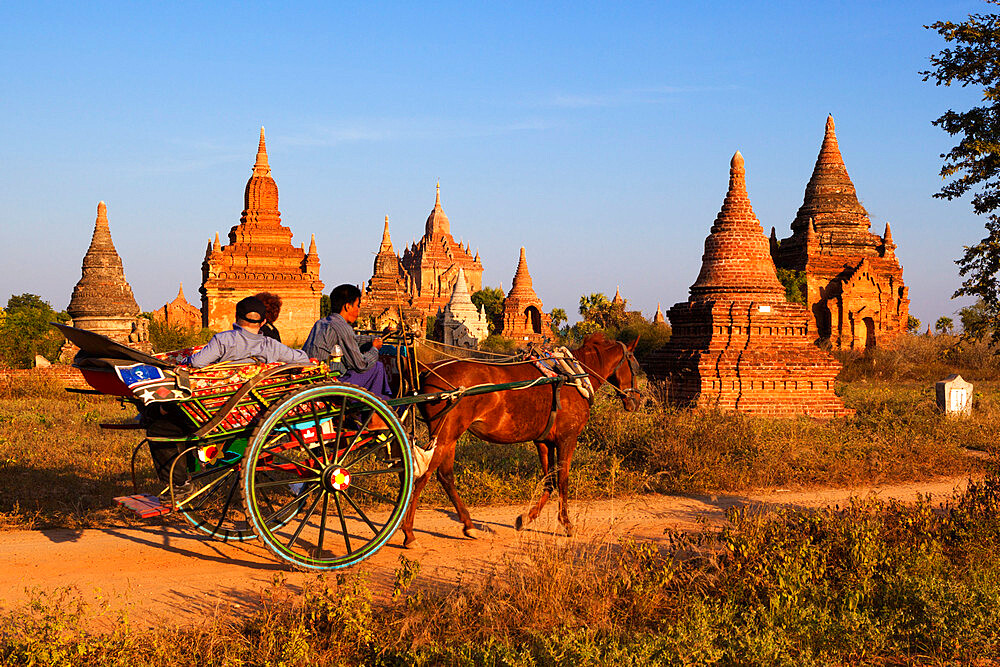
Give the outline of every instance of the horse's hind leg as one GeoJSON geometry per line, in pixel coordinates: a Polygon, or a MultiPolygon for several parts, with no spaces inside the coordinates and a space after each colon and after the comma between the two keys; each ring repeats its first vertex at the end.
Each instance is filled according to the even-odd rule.
{"type": "Polygon", "coordinates": [[[554,443],[536,442],[541,466],[544,484],[542,494],[534,506],[527,512],[517,517],[515,521],[515,527],[519,532],[529,523],[535,520],[546,503],[555,487],[555,481],[549,470],[550,466],[549,461],[556,461],[556,449],[554,443]]]}
{"type": "Polygon", "coordinates": [[[568,535],[573,535],[573,527],[568,515],[568,477],[572,456],[577,442],[575,434],[572,438],[568,438],[558,446],[559,459],[556,465],[558,469],[553,472],[557,477],[560,497],[559,520],[568,535]]]}

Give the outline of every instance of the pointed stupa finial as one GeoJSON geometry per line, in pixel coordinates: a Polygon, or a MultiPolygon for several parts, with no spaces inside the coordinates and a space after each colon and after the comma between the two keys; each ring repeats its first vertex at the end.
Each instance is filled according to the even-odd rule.
{"type": "Polygon", "coordinates": [[[612,300],[612,304],[619,304],[624,302],[624,301],[620,294],[620,286],[616,286],[616,291],[614,296],[612,300]]]}
{"type": "Polygon", "coordinates": [[[825,134],[828,136],[833,136],[835,139],[835,123],[832,114],[828,114],[827,121],[826,119],[825,134]]]}
{"type": "Polygon", "coordinates": [[[528,290],[532,289],[532,280],[527,266],[525,249],[522,245],[520,249],[519,262],[512,282],[511,293],[518,291],[528,290]]]}
{"type": "Polygon", "coordinates": [[[885,231],[884,230],[883,240],[886,245],[890,245],[893,241],[891,232],[891,228],[889,222],[886,222],[885,231]]]}
{"type": "Polygon", "coordinates": [[[468,290],[467,282],[464,273],[464,269],[460,267],[449,303],[449,306],[453,307],[459,304],[463,304],[471,299],[468,290]]]}
{"type": "Polygon", "coordinates": [[[97,218],[96,222],[105,226],[108,226],[107,209],[106,203],[103,201],[99,201],[98,206],[97,214],[97,218]]]}
{"type": "Polygon", "coordinates": [[[317,251],[315,239],[315,233],[311,234],[311,239],[309,248],[308,253],[309,255],[314,256],[318,254],[317,251]]]}
{"type": "Polygon", "coordinates": [[[440,200],[440,182],[438,181],[436,187],[436,195],[435,204],[425,224],[425,239],[430,238],[435,238],[443,235],[450,234],[450,222],[447,216],[443,211],[440,200]]]}
{"type": "Polygon", "coordinates": [[[269,176],[271,172],[268,161],[265,140],[265,131],[263,125],[260,130],[259,144],[255,164],[253,168],[253,174],[261,176],[269,176]]]}
{"type": "Polygon", "coordinates": [[[387,214],[384,219],[384,226],[382,238],[379,249],[379,253],[393,252],[393,248],[389,228],[389,220],[387,214]]]}
{"type": "Polygon", "coordinates": [[[665,324],[666,320],[662,310],[660,302],[658,302],[656,312],[654,315],[653,320],[654,324],[665,324]]]}
{"type": "Polygon", "coordinates": [[[179,284],[179,290],[176,299],[185,300],[185,297],[183,291],[183,284],[181,281],[179,284]]]}
{"type": "Polygon", "coordinates": [[[219,252],[221,249],[220,237],[218,232],[215,233],[214,241],[212,247],[212,252],[219,252]]]}

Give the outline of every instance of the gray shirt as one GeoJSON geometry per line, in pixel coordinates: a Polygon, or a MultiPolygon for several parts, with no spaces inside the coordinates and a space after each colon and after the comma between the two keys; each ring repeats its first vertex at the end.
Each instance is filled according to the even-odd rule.
{"type": "Polygon", "coordinates": [[[324,362],[328,359],[335,344],[339,344],[342,351],[342,360],[346,368],[358,372],[364,372],[373,366],[377,362],[379,355],[379,351],[373,347],[364,352],[360,350],[357,337],[351,325],[338,313],[334,313],[321,319],[314,324],[302,349],[311,357],[324,362]]]}
{"type": "Polygon", "coordinates": [[[232,329],[215,334],[202,350],[188,357],[186,364],[199,368],[215,363],[230,361],[269,363],[275,362],[296,363],[306,363],[310,361],[309,356],[301,350],[293,349],[273,339],[258,333],[252,333],[235,324],[232,329]]]}

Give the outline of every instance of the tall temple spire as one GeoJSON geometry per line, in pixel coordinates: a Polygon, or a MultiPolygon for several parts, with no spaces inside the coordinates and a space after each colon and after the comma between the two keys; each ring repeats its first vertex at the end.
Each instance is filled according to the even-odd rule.
{"type": "Polygon", "coordinates": [[[114,246],[110,233],[106,204],[102,200],[98,205],[97,216],[91,242],[82,262],[82,277],[75,287],[67,311],[73,318],[102,316],[119,317],[133,317],[139,314],[140,310],[125,276],[121,259],[114,246]]]}
{"type": "Polygon", "coordinates": [[[729,188],[721,209],[706,240],[701,272],[690,290],[692,300],[711,300],[722,297],[729,300],[784,301],[784,288],[778,280],[769,249],[769,242],[752,208],[746,189],[746,171],[743,157],[738,150],[731,160],[729,188]]]}
{"type": "Polygon", "coordinates": [[[666,319],[662,311],[660,302],[658,302],[656,311],[653,318],[653,324],[666,324],[666,319]]]}
{"type": "Polygon", "coordinates": [[[384,228],[381,242],[379,250],[380,253],[385,252],[393,252],[393,248],[390,235],[388,215],[386,215],[384,221],[384,228]]]}
{"type": "Polygon", "coordinates": [[[611,302],[613,304],[619,304],[624,303],[624,299],[620,296],[620,286],[616,286],[616,291],[614,296],[611,302]]]}
{"type": "Polygon", "coordinates": [[[528,269],[526,261],[525,248],[522,246],[520,250],[519,262],[512,282],[511,293],[531,290],[533,294],[533,285],[531,276],[528,269]]]}
{"type": "Polygon", "coordinates": [[[469,294],[465,276],[464,269],[460,268],[449,303],[449,305],[453,307],[459,304],[463,304],[467,301],[471,302],[471,298],[469,294]]]}
{"type": "Polygon", "coordinates": [[[827,118],[824,137],[811,177],[806,187],[803,202],[792,225],[793,232],[803,231],[810,217],[814,220],[817,231],[822,232],[835,228],[866,231],[870,228],[870,218],[858,199],[855,187],[848,173],[840,151],[832,115],[827,118]]]}
{"type": "Polygon", "coordinates": [[[425,238],[431,238],[446,235],[450,235],[450,221],[443,211],[440,199],[440,183],[438,182],[436,188],[436,198],[434,206],[425,223],[425,238]]]}
{"type": "Polygon", "coordinates": [[[260,130],[259,144],[256,157],[256,161],[253,168],[253,175],[262,176],[270,176],[271,172],[268,161],[265,140],[265,131],[263,125],[260,130]]]}

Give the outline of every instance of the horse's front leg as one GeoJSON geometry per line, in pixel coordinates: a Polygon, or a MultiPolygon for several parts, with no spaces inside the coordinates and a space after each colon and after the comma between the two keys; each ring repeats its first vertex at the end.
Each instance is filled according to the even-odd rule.
{"type": "Polygon", "coordinates": [[[455,445],[451,446],[449,453],[437,468],[437,476],[439,481],[452,503],[463,525],[463,533],[467,538],[475,539],[482,536],[482,531],[476,529],[466,506],[458,493],[454,476],[454,463],[455,445]]]}
{"type": "Polygon", "coordinates": [[[416,479],[413,489],[410,502],[408,506],[402,522],[401,528],[404,534],[404,540],[403,545],[407,548],[414,548],[417,543],[413,530],[414,518],[420,495],[423,489],[430,477],[432,469],[430,467],[423,475],[416,479]]]}
{"type": "Polygon", "coordinates": [[[515,521],[515,527],[519,532],[529,523],[535,520],[546,503],[555,487],[555,482],[550,473],[550,461],[556,461],[556,451],[555,444],[540,441],[536,442],[543,479],[543,491],[538,501],[529,511],[517,517],[515,521]]]}

